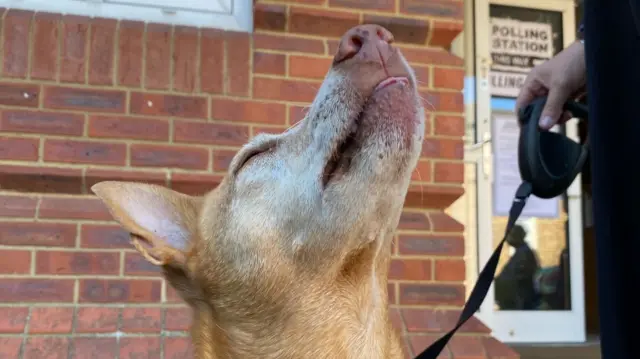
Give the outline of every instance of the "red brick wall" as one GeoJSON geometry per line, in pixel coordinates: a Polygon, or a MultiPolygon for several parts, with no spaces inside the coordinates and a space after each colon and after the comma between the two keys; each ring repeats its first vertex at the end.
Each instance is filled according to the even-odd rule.
{"type": "MultiPolygon", "coordinates": [[[[392,30],[418,75],[430,115],[423,152],[394,247],[389,291],[392,317],[413,353],[424,348],[435,334],[452,326],[464,299],[463,227],[441,211],[462,193],[463,76],[462,61],[444,50],[462,28],[462,0],[276,0],[256,5],[254,36],[160,25],[3,10],[0,67],[0,343],[1,358],[87,358],[96,351],[103,358],[184,358],[188,348],[188,310],[161,278],[157,269],[143,260],[128,243],[128,235],[116,226],[102,205],[88,190],[95,182],[108,179],[145,181],[162,184],[186,193],[199,194],[216,186],[235,150],[250,137],[261,131],[281,131],[300,119],[302,108],[311,101],[327,69],[339,38],[348,28],[363,22],[378,22],[392,30]]],[[[486,336],[486,328],[474,321],[452,342],[446,355],[454,357],[496,357],[503,347],[486,336]]]]}

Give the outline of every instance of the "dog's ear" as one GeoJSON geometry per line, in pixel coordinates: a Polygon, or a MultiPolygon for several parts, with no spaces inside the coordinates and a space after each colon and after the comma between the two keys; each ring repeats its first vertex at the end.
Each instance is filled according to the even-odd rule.
{"type": "Polygon", "coordinates": [[[165,265],[183,267],[196,230],[198,215],[201,199],[176,192],[167,188],[155,185],[127,182],[105,181],[94,185],[90,188],[104,203],[116,221],[131,234],[132,242],[138,251],[150,262],[156,265],[165,265]]]}

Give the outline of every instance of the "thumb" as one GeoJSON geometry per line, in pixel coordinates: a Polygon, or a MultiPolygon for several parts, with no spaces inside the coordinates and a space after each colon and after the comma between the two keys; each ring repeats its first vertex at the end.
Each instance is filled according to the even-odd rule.
{"type": "Polygon", "coordinates": [[[544,109],[543,109],[541,117],[539,121],[539,127],[545,130],[549,130],[551,128],[557,123],[564,111],[563,108],[566,101],[569,95],[562,86],[555,86],[550,89],[544,109]]]}

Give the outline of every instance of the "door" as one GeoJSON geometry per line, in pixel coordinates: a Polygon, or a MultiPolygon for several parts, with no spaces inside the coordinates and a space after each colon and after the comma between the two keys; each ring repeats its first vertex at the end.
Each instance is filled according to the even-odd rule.
{"type": "MultiPolygon", "coordinates": [[[[546,60],[574,41],[575,29],[574,2],[570,0],[475,0],[473,30],[474,40],[475,81],[473,81],[475,108],[474,112],[476,145],[468,147],[466,158],[475,174],[476,198],[476,230],[478,262],[475,274],[484,266],[502,237],[512,199],[520,180],[517,162],[517,142],[518,128],[514,109],[516,96],[530,68],[546,60]]],[[[563,196],[548,200],[531,197],[519,222],[520,227],[510,244],[505,245],[498,268],[499,286],[493,285],[478,314],[479,318],[492,329],[494,336],[501,341],[526,343],[581,342],[585,340],[581,189],[579,176],[563,196]]],[[[565,125],[554,129],[565,133],[576,141],[578,136],[577,120],[573,119],[565,125]]]]}

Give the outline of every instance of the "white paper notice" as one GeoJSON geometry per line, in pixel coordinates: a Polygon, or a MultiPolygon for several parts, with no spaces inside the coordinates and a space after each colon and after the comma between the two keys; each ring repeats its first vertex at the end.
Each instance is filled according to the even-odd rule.
{"type": "MultiPolygon", "coordinates": [[[[493,145],[493,166],[494,170],[493,191],[493,211],[494,216],[508,216],[511,205],[516,191],[522,180],[520,174],[518,164],[518,143],[519,129],[515,115],[495,115],[493,119],[492,141],[493,145]]],[[[556,218],[559,216],[559,197],[551,199],[541,199],[532,195],[527,202],[521,217],[556,218]]]]}

